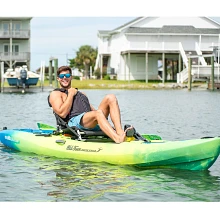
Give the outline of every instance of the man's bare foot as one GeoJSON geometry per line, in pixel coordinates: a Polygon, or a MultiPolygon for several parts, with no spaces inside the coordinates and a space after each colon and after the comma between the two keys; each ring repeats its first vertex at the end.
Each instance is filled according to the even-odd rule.
{"type": "Polygon", "coordinates": [[[126,138],[126,134],[130,136],[128,137],[131,137],[131,133],[134,133],[134,129],[133,126],[129,127],[120,135],[119,134],[117,140],[114,141],[119,144],[120,143],[124,142],[126,138]]]}
{"type": "Polygon", "coordinates": [[[115,139],[115,143],[119,144],[125,141],[126,136],[125,131],[122,135],[118,135],[118,137],[116,141],[115,139]]]}

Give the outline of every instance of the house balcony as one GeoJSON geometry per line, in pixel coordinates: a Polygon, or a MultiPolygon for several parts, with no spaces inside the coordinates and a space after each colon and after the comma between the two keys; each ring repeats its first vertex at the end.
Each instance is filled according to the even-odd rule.
{"type": "MultiPolygon", "coordinates": [[[[181,43],[179,42],[157,42],[159,41],[151,42],[144,41],[140,42],[132,42],[126,41],[128,42],[123,43],[123,45],[116,45],[115,44],[114,49],[111,47],[106,46],[108,45],[101,45],[99,48],[99,53],[102,54],[108,54],[112,52],[113,51],[117,51],[117,50],[125,52],[133,52],[133,53],[137,52],[141,52],[145,53],[146,52],[161,53],[165,51],[167,53],[178,53],[180,49],[179,44],[181,43]]],[[[203,43],[201,43],[200,48],[201,51],[212,52],[211,44],[203,43]]],[[[186,51],[195,51],[195,47],[189,46],[190,45],[185,45],[183,49],[186,51]]]]}
{"type": "MultiPolygon", "coordinates": [[[[144,41],[140,42],[128,42],[123,45],[122,51],[139,52],[153,52],[153,53],[157,52],[162,53],[162,52],[171,53],[178,53],[180,49],[180,43],[182,46],[182,43],[180,42],[163,42],[157,41],[153,42],[153,41],[150,42],[144,41]]],[[[182,48],[186,51],[194,51],[195,47],[190,46],[192,45],[184,45],[184,48],[182,48]]],[[[210,51],[210,48],[206,48],[206,50],[210,51]]]]}
{"type": "Polygon", "coordinates": [[[16,60],[17,62],[19,61],[23,61],[30,60],[30,52],[15,52],[11,53],[7,52],[1,52],[0,55],[0,60],[3,61],[16,60]]]}
{"type": "Polygon", "coordinates": [[[7,39],[11,38],[18,39],[29,39],[30,37],[30,30],[18,30],[18,31],[13,30],[11,31],[0,31],[0,39],[7,39]]]}

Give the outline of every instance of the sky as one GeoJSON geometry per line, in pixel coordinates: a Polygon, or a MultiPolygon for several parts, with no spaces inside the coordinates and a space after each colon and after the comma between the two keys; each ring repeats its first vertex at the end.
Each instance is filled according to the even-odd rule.
{"type": "Polygon", "coordinates": [[[31,70],[35,71],[35,70],[41,66],[41,61],[44,61],[46,66],[48,66],[50,57],[54,57],[58,58],[58,65],[68,65],[67,60],[75,57],[76,53],[82,45],[89,45],[95,48],[98,46],[98,40],[97,36],[98,30],[111,30],[120,26],[130,21],[136,17],[33,17],[31,21],[31,70]]]}
{"type": "MultiPolygon", "coordinates": [[[[137,17],[33,17],[31,21],[31,69],[34,71],[41,66],[41,61],[44,61],[45,65],[48,66],[50,57],[58,58],[58,66],[63,65],[68,65],[68,60],[75,57],[76,53],[82,45],[89,45],[95,48],[98,46],[98,40],[97,36],[98,30],[112,30],[136,18],[137,17]]],[[[218,19],[214,19],[220,22],[220,17],[218,19]]]]}
{"type": "MultiPolygon", "coordinates": [[[[8,10],[1,11],[1,16],[12,16],[32,17],[31,24],[31,70],[34,71],[40,67],[42,60],[48,67],[50,57],[58,58],[58,66],[68,64],[67,60],[75,57],[76,51],[83,45],[89,45],[94,47],[98,47],[98,40],[97,36],[98,30],[112,30],[126,23],[139,16],[195,16],[220,17],[219,8],[214,5],[219,5],[218,1],[213,0],[209,0],[209,11],[206,6],[207,6],[196,0],[192,1],[188,4],[177,5],[175,0],[162,0],[152,1],[148,4],[143,0],[136,0],[128,4],[128,1],[122,0],[118,1],[114,0],[109,1],[95,0],[92,1],[88,0],[79,1],[65,0],[58,2],[51,3],[51,1],[39,0],[28,3],[24,0],[11,0],[12,7],[8,10]],[[17,10],[21,5],[25,5],[24,10],[17,10]]],[[[3,8],[8,6],[5,1],[1,4],[3,8]]]]}

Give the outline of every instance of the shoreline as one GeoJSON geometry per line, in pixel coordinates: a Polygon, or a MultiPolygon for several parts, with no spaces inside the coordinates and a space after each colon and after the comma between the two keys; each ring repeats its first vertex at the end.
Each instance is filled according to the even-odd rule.
{"type": "MultiPolygon", "coordinates": [[[[98,85],[91,82],[83,86],[84,85],[74,85],[79,89],[113,89],[132,90],[147,90],[174,89],[186,89],[188,88],[187,84],[171,83],[158,83],[142,84],[135,84],[131,83],[127,84],[124,83],[120,84],[109,83],[107,84],[103,83],[98,85]]],[[[26,89],[24,93],[31,92],[43,92],[48,91],[48,92],[52,91],[55,87],[56,86],[43,86],[45,87],[39,86],[33,86],[31,87],[26,89]]],[[[21,92],[22,93],[23,88],[17,88],[13,86],[7,86],[3,88],[3,92],[1,88],[1,93],[9,92],[10,93],[17,92],[21,92]]],[[[204,84],[197,84],[199,83],[193,84],[192,82],[192,89],[199,89],[208,90],[208,85],[203,83],[204,84]]]]}

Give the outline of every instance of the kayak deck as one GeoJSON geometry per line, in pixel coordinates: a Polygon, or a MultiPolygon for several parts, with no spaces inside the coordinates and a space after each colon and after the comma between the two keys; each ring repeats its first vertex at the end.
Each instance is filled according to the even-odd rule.
{"type": "Polygon", "coordinates": [[[220,152],[220,138],[197,139],[180,141],[173,141],[157,140],[149,142],[139,141],[124,142],[119,145],[108,139],[93,140],[81,141],[73,140],[69,137],[62,135],[38,135],[30,131],[29,132],[20,130],[4,130],[0,132],[0,140],[5,146],[18,151],[61,158],[65,158],[88,161],[95,162],[105,162],[116,165],[130,165],[144,169],[166,168],[195,170],[206,170],[210,168],[219,156],[220,152]]]}

